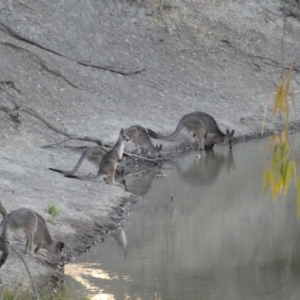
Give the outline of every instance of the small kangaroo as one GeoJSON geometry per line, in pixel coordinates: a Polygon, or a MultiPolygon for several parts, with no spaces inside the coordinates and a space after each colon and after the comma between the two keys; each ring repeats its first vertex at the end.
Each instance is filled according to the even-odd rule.
{"type": "Polygon", "coordinates": [[[230,133],[227,129],[226,134],[222,132],[219,128],[217,123],[214,118],[210,115],[203,112],[197,111],[186,115],[182,117],[177,126],[175,131],[172,134],[165,136],[158,134],[150,129],[147,129],[149,134],[153,138],[158,139],[173,140],[179,135],[183,128],[185,128],[189,131],[193,132],[196,137],[198,138],[200,150],[204,150],[204,140],[208,134],[213,134],[209,138],[209,147],[213,147],[214,144],[228,142],[229,146],[229,149],[232,149],[233,136],[235,131],[233,129],[230,133]]]}
{"type": "Polygon", "coordinates": [[[72,175],[77,172],[86,157],[88,161],[94,163],[98,168],[104,155],[109,151],[106,147],[102,146],[92,146],[94,147],[87,148],[82,154],[78,162],[74,168],[70,171],[64,171],[59,169],[49,168],[51,170],[60,173],[64,175],[72,175]]]}
{"type": "Polygon", "coordinates": [[[118,139],[116,143],[113,148],[104,155],[100,163],[99,169],[97,175],[92,177],[83,177],[72,175],[65,175],[65,177],[74,178],[82,180],[96,181],[98,178],[103,177],[105,181],[112,183],[115,183],[114,176],[118,163],[122,160],[125,143],[126,142],[130,140],[130,137],[126,134],[126,130],[122,129],[121,130],[118,139]]]}
{"type": "Polygon", "coordinates": [[[152,153],[150,154],[155,154],[156,152],[160,152],[162,149],[162,145],[158,146],[154,146],[146,129],[143,127],[139,125],[134,125],[126,129],[126,133],[132,140],[135,144],[136,147],[140,146],[141,150],[141,154],[145,154],[148,152],[152,153]]]}
{"type": "MultiPolygon", "coordinates": [[[[63,261],[64,257],[63,253],[61,252],[64,247],[64,243],[59,240],[56,244],[52,239],[48,229],[45,221],[41,215],[34,211],[28,208],[23,207],[13,211],[8,214],[7,223],[8,230],[12,232],[19,237],[27,239],[26,246],[26,254],[33,255],[38,252],[40,248],[46,249],[50,255],[50,258],[62,266],[65,265],[63,261]],[[36,247],[34,251],[33,251],[35,243],[36,247]]],[[[0,226],[2,228],[3,224],[3,220],[0,226]]]]}

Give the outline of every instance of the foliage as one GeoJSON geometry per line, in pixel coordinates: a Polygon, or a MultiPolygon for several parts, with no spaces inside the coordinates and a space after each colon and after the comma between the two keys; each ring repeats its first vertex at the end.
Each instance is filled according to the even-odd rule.
{"type": "Polygon", "coordinates": [[[297,192],[297,216],[300,217],[300,180],[297,173],[296,162],[291,158],[291,154],[293,153],[290,141],[288,135],[290,120],[290,99],[292,102],[293,107],[295,96],[291,87],[292,69],[286,73],[277,89],[273,110],[273,116],[276,115],[277,111],[282,115],[285,121],[284,129],[280,132],[275,132],[268,143],[268,147],[271,152],[271,157],[269,167],[264,172],[263,178],[264,180],[265,194],[270,188],[274,202],[279,194],[285,194],[288,192],[292,179],[294,179],[297,192]]]}
{"type": "Polygon", "coordinates": [[[59,213],[59,208],[54,204],[50,205],[49,205],[47,209],[47,212],[53,217],[51,218],[55,218],[59,213]]]}
{"type": "MultiPolygon", "coordinates": [[[[33,300],[37,299],[34,296],[28,289],[19,287],[4,287],[0,292],[0,299],[3,300],[33,300]]],[[[87,300],[87,298],[85,297],[75,297],[63,286],[56,288],[55,290],[50,293],[46,289],[41,295],[41,300],[66,300],[70,299],[79,300],[87,300]]]]}

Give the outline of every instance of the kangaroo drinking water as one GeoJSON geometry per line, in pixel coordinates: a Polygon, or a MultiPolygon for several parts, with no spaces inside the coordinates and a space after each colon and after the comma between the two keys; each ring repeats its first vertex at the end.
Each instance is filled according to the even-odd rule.
{"type": "Polygon", "coordinates": [[[155,154],[156,152],[160,152],[162,149],[162,145],[158,146],[154,146],[146,129],[143,127],[139,125],[134,125],[126,129],[126,133],[132,140],[135,144],[136,147],[141,147],[141,154],[145,154],[148,152],[152,153],[150,154],[155,154]]]}
{"type": "Polygon", "coordinates": [[[118,163],[122,160],[125,143],[126,142],[130,140],[130,137],[126,134],[126,130],[122,129],[121,130],[118,139],[116,143],[113,148],[104,155],[100,163],[99,170],[96,176],[90,177],[83,177],[72,175],[65,175],[65,177],[74,178],[82,180],[96,181],[98,178],[102,177],[108,182],[115,183],[114,176],[118,163]]]}
{"type": "MultiPolygon", "coordinates": [[[[28,208],[23,207],[13,211],[8,214],[7,221],[7,227],[9,231],[22,238],[27,238],[26,247],[26,254],[33,255],[38,252],[41,248],[46,249],[50,255],[50,258],[55,262],[63,266],[63,260],[64,256],[62,252],[61,252],[64,247],[64,243],[59,240],[56,244],[52,239],[48,229],[45,221],[41,215],[34,211],[28,208]],[[37,247],[34,250],[34,245],[37,247]]],[[[3,225],[3,220],[0,226],[1,228],[3,225]]]]}
{"type": "Polygon", "coordinates": [[[102,146],[92,146],[94,147],[87,148],[82,154],[78,162],[74,168],[70,171],[64,171],[59,169],[49,168],[51,170],[60,173],[64,175],[72,175],[77,172],[86,157],[88,161],[94,163],[98,168],[104,155],[109,151],[106,147],[102,146]]]}
{"type": "Polygon", "coordinates": [[[159,134],[155,132],[150,129],[147,129],[149,134],[152,138],[158,139],[173,140],[179,135],[183,128],[185,128],[189,131],[193,132],[196,137],[198,138],[200,150],[204,149],[204,141],[208,134],[210,134],[209,139],[209,144],[208,146],[212,148],[214,144],[222,143],[227,142],[229,145],[229,149],[232,149],[233,136],[235,131],[233,129],[230,133],[227,129],[226,134],[222,132],[219,128],[217,123],[214,118],[210,115],[203,112],[198,111],[186,115],[182,117],[177,126],[175,130],[172,134],[165,136],[159,134]]]}

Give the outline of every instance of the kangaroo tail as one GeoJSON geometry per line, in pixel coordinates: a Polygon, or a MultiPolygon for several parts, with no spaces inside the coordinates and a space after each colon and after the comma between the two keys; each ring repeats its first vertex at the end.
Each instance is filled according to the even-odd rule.
{"type": "Polygon", "coordinates": [[[48,169],[59,173],[60,173],[64,175],[72,175],[77,172],[80,167],[82,164],[85,158],[89,153],[91,151],[90,148],[87,148],[82,154],[78,162],[74,168],[70,171],[65,171],[58,169],[50,168],[48,169]]]}
{"type": "Polygon", "coordinates": [[[60,173],[64,174],[65,171],[53,168],[48,168],[49,170],[60,173]]]}
{"type": "Polygon", "coordinates": [[[179,135],[182,130],[184,126],[182,122],[180,121],[175,130],[172,134],[165,136],[159,134],[148,128],[147,129],[148,132],[150,136],[151,137],[155,139],[173,140],[179,135]]]}
{"type": "Polygon", "coordinates": [[[85,177],[73,175],[65,175],[65,177],[70,178],[74,178],[80,180],[95,181],[97,181],[97,179],[104,176],[104,174],[98,174],[98,175],[91,177],[85,177]]]}

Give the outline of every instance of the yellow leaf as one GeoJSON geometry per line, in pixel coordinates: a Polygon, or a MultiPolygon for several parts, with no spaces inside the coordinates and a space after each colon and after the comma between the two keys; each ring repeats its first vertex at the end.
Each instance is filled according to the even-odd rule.
{"type": "Polygon", "coordinates": [[[282,188],[283,184],[283,180],[281,177],[276,184],[274,188],[274,192],[277,194],[279,194],[282,188]]]}
{"type": "Polygon", "coordinates": [[[295,166],[294,161],[291,161],[288,165],[285,176],[284,181],[284,189],[283,193],[286,194],[289,188],[290,183],[292,175],[294,172],[294,171],[295,166]]]}
{"type": "Polygon", "coordinates": [[[298,180],[297,185],[297,217],[299,217],[300,215],[300,180],[298,180]]]}
{"type": "Polygon", "coordinates": [[[273,111],[273,115],[275,115],[277,110],[277,109],[281,107],[281,104],[283,96],[284,90],[284,86],[283,81],[277,89],[273,111]]]}

